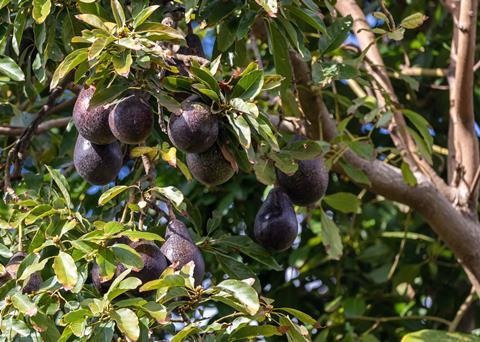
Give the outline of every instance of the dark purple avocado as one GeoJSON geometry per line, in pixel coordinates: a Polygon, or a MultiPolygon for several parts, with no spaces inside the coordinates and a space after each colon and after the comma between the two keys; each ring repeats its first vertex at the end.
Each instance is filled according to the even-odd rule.
{"type": "Polygon", "coordinates": [[[105,106],[90,106],[90,102],[95,92],[95,86],[91,86],[81,90],[76,101],[73,111],[73,120],[78,132],[86,139],[96,144],[100,144],[100,145],[113,143],[116,139],[112,132],[111,132],[108,120],[111,107],[105,106]]]}
{"type": "Polygon", "coordinates": [[[114,136],[123,143],[130,144],[137,144],[143,142],[151,133],[153,126],[153,113],[147,100],[146,100],[139,94],[135,93],[119,101],[113,108],[109,115],[109,126],[114,136]]]}
{"type": "Polygon", "coordinates": [[[189,169],[193,176],[199,181],[204,184],[212,186],[222,184],[226,182],[234,175],[234,171],[228,161],[224,158],[222,153],[216,145],[214,145],[203,153],[187,153],[186,158],[186,162],[189,169]]]}
{"type": "Polygon", "coordinates": [[[255,219],[254,232],[255,240],[262,246],[267,249],[275,251],[282,251],[291,247],[298,233],[298,224],[295,211],[289,198],[280,188],[273,188],[270,192],[257,214],[255,219]]]}
{"type": "Polygon", "coordinates": [[[171,115],[168,127],[168,135],[173,145],[183,152],[192,153],[199,153],[204,152],[210,148],[216,141],[218,134],[218,119],[211,112],[208,106],[202,103],[187,101],[182,102],[180,111],[171,115]]]}
{"type": "Polygon", "coordinates": [[[170,263],[175,265],[175,269],[179,269],[189,262],[193,261],[195,265],[193,277],[194,277],[196,286],[200,284],[203,278],[205,271],[205,265],[203,257],[200,251],[191,238],[185,225],[180,220],[174,220],[169,223],[165,236],[166,240],[161,248],[162,252],[170,263]]]}
{"type": "Polygon", "coordinates": [[[79,135],[77,139],[74,151],[74,165],[80,176],[90,183],[97,185],[104,185],[114,180],[117,176],[122,166],[123,159],[120,144],[116,142],[106,145],[96,145],[79,135]]]}

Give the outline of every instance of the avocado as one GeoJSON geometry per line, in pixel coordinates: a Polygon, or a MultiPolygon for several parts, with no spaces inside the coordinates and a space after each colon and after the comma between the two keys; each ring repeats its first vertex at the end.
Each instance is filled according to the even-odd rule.
{"type": "MultiPolygon", "coordinates": [[[[159,279],[164,270],[167,268],[167,262],[159,247],[153,242],[145,240],[140,240],[129,245],[141,256],[144,263],[144,267],[139,270],[133,270],[129,275],[140,279],[143,284],[153,280],[159,279]]],[[[126,269],[125,266],[120,264],[117,268],[117,275],[121,273],[126,269]]]]}
{"type": "Polygon", "coordinates": [[[195,178],[203,184],[213,186],[222,184],[226,182],[234,175],[234,171],[228,161],[224,158],[220,149],[215,144],[206,151],[202,153],[186,153],[186,162],[190,171],[195,178]]]}
{"type": "Polygon", "coordinates": [[[298,224],[296,215],[292,203],[287,195],[280,188],[273,188],[270,192],[256,215],[254,227],[254,233],[255,239],[260,245],[269,250],[276,251],[283,251],[291,247],[298,233],[298,224]]]}
{"type": "Polygon", "coordinates": [[[178,113],[171,114],[168,126],[168,135],[173,145],[183,152],[192,153],[199,153],[204,152],[210,148],[216,141],[218,134],[218,119],[211,112],[209,107],[203,103],[186,100],[181,103],[181,108],[178,113]]]}
{"type": "MultiPolygon", "coordinates": [[[[297,160],[298,167],[297,171],[292,175],[288,175],[277,169],[276,172],[277,179],[280,187],[290,198],[293,203],[300,206],[305,206],[316,203],[325,193],[328,186],[329,177],[322,157],[320,156],[311,160],[297,160]]],[[[296,136],[292,142],[305,139],[300,136],[296,136]]]]}
{"type": "Polygon", "coordinates": [[[106,145],[96,145],[79,135],[77,139],[74,151],[74,165],[80,176],[90,183],[97,185],[104,185],[114,180],[117,176],[122,166],[123,159],[120,144],[116,142],[106,145]]]}
{"type": "Polygon", "coordinates": [[[108,120],[111,108],[107,105],[94,106],[90,106],[90,102],[95,92],[95,86],[90,86],[86,88],[82,88],[77,98],[73,111],[73,117],[74,123],[80,135],[81,135],[86,139],[96,144],[100,145],[113,143],[116,140],[115,137],[110,129],[108,120]]]}
{"type": "MultiPolygon", "coordinates": [[[[133,269],[128,276],[139,278],[143,284],[153,280],[159,279],[164,270],[168,267],[167,262],[159,247],[153,242],[141,239],[140,241],[133,242],[126,238],[115,239],[116,243],[126,244],[133,248],[142,258],[144,265],[143,269],[133,269]]],[[[92,282],[95,288],[102,294],[106,293],[109,289],[114,279],[127,269],[123,264],[117,264],[114,277],[110,280],[102,281],[100,274],[100,269],[98,264],[94,262],[91,272],[92,282]]],[[[142,295],[138,290],[134,291],[136,295],[142,295]]]]}
{"type": "Polygon", "coordinates": [[[168,224],[165,236],[166,240],[160,249],[167,259],[175,267],[176,271],[189,262],[193,261],[195,265],[193,277],[194,277],[196,286],[200,284],[203,278],[205,271],[205,265],[203,257],[199,249],[192,240],[184,223],[178,220],[173,220],[168,224]]]}
{"type": "Polygon", "coordinates": [[[153,126],[153,113],[148,102],[144,98],[141,94],[137,92],[127,97],[122,99],[114,106],[109,115],[108,122],[113,135],[121,142],[127,144],[137,144],[143,142],[151,133],[153,126]]]}

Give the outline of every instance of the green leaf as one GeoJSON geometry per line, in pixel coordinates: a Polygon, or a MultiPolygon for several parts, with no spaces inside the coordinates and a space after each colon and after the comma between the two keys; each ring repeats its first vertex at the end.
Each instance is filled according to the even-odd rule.
{"type": "Polygon", "coordinates": [[[220,88],[217,81],[208,69],[192,66],[190,69],[193,74],[198,80],[206,85],[218,95],[218,97],[221,97],[221,93],[220,88]]]}
{"type": "Polygon", "coordinates": [[[232,333],[230,339],[233,340],[248,340],[252,338],[263,337],[270,337],[275,335],[279,336],[282,335],[277,327],[272,325],[266,325],[254,326],[248,325],[239,328],[232,333]]]}
{"type": "Polygon", "coordinates": [[[212,100],[217,102],[220,100],[219,96],[216,92],[212,90],[206,85],[202,83],[197,83],[192,85],[192,88],[196,89],[199,93],[206,96],[212,100]]]}
{"type": "Polygon", "coordinates": [[[177,287],[185,286],[185,280],[181,275],[175,274],[169,274],[159,279],[148,282],[142,285],[141,289],[140,287],[140,292],[142,292],[154,290],[162,288],[166,288],[177,287]]]}
{"type": "Polygon", "coordinates": [[[358,197],[350,193],[342,192],[337,192],[339,193],[332,194],[324,197],[324,201],[330,206],[334,209],[340,211],[344,213],[359,213],[361,208],[361,202],[358,197]]]}
{"type": "Polygon", "coordinates": [[[68,207],[69,208],[73,208],[73,204],[72,204],[69,192],[69,187],[68,182],[63,174],[61,174],[58,170],[54,169],[53,169],[47,165],[45,165],[51,177],[60,190],[66,203],[68,207]]]}
{"type": "Polygon", "coordinates": [[[51,90],[55,88],[62,79],[72,70],[77,66],[88,59],[88,48],[81,48],[83,49],[78,49],[71,52],[58,66],[53,75],[50,86],[51,90]]]}
{"type": "MultiPolygon", "coordinates": [[[[22,40],[23,34],[25,30],[25,26],[27,21],[27,8],[23,8],[18,11],[15,17],[13,28],[12,46],[14,51],[16,55],[20,55],[20,45],[22,40]]],[[[13,79],[15,78],[10,77],[13,79]]],[[[23,71],[22,74],[23,76],[23,71]]]]}
{"type": "Polygon", "coordinates": [[[93,14],[79,14],[74,16],[79,20],[84,22],[90,25],[106,32],[109,33],[109,30],[107,26],[105,26],[104,21],[99,17],[93,14]]]}
{"type": "Polygon", "coordinates": [[[16,292],[10,299],[14,307],[23,314],[27,316],[33,316],[37,314],[38,310],[37,306],[32,302],[28,296],[23,294],[20,292],[16,292]]]}
{"type": "Polygon", "coordinates": [[[227,116],[229,122],[237,136],[240,144],[246,149],[248,149],[251,143],[251,132],[250,127],[247,122],[243,116],[235,113],[229,113],[227,116]]]}
{"type": "Polygon", "coordinates": [[[0,256],[6,258],[10,258],[13,254],[10,250],[9,248],[4,245],[0,243],[0,256]]]}
{"type": "Polygon", "coordinates": [[[264,78],[264,83],[262,89],[264,91],[271,90],[276,88],[280,86],[284,78],[280,75],[266,75],[264,78]]]}
{"type": "Polygon", "coordinates": [[[428,18],[428,17],[421,13],[418,12],[408,16],[401,21],[400,26],[401,26],[406,29],[414,29],[422,25],[428,18]]]}
{"type": "Polygon", "coordinates": [[[90,341],[95,342],[110,342],[113,340],[114,332],[114,326],[113,322],[107,322],[105,323],[101,323],[97,325],[90,339],[90,341]]]}
{"type": "Polygon", "coordinates": [[[273,163],[270,159],[261,158],[261,159],[256,160],[254,166],[254,171],[257,178],[260,182],[266,185],[271,185],[275,183],[276,181],[275,169],[273,163]]]}
{"type": "Polygon", "coordinates": [[[133,341],[137,341],[140,334],[140,330],[138,318],[132,310],[124,308],[113,311],[111,314],[111,316],[116,323],[120,331],[129,339],[133,341]]]}
{"type": "Polygon", "coordinates": [[[152,241],[157,241],[161,242],[164,241],[164,238],[154,233],[141,231],[126,230],[128,231],[123,231],[121,232],[121,236],[125,236],[131,239],[132,240],[137,241],[141,239],[152,241]]]}
{"type": "Polygon", "coordinates": [[[179,342],[184,341],[187,337],[191,335],[199,332],[201,330],[193,323],[190,324],[186,326],[174,336],[171,340],[171,342],[179,342]]]}
{"type": "Polygon", "coordinates": [[[128,90],[128,86],[121,84],[113,85],[107,88],[99,89],[96,90],[94,95],[90,102],[90,106],[98,106],[106,103],[110,103],[119,97],[124,92],[128,90]]]}
{"type": "Polygon", "coordinates": [[[310,339],[308,335],[309,335],[307,330],[305,328],[298,325],[293,322],[289,317],[285,316],[280,316],[279,323],[283,326],[288,328],[287,333],[287,337],[289,342],[299,342],[303,341],[307,342],[312,340],[310,339]]]}
{"type": "Polygon", "coordinates": [[[158,103],[172,113],[176,113],[180,108],[181,107],[179,102],[174,98],[169,95],[165,92],[159,91],[160,92],[156,92],[153,94],[157,100],[158,103]]]}
{"type": "Polygon", "coordinates": [[[35,330],[39,331],[42,337],[42,341],[47,342],[58,342],[61,336],[56,326],[55,322],[46,315],[44,313],[38,312],[36,315],[30,318],[31,324],[34,326],[35,330]]]}
{"type": "Polygon", "coordinates": [[[417,113],[413,111],[407,109],[403,109],[402,112],[415,127],[420,133],[425,142],[428,149],[429,154],[432,154],[433,138],[429,131],[430,124],[428,122],[424,117],[417,113]]]}
{"type": "Polygon", "coordinates": [[[1,73],[7,76],[14,81],[21,82],[25,81],[25,76],[22,70],[16,63],[13,59],[7,56],[0,56],[0,73],[1,73]]]}
{"type": "Polygon", "coordinates": [[[128,267],[129,266],[139,270],[144,267],[144,263],[142,257],[131,247],[127,245],[123,244],[114,244],[111,248],[115,256],[120,263],[128,267]]]}
{"type": "Polygon", "coordinates": [[[135,29],[146,21],[151,15],[156,10],[161,6],[155,5],[154,6],[150,6],[146,8],[139,12],[137,16],[135,16],[134,20],[132,25],[134,29],[135,29]]]}
{"type": "Polygon", "coordinates": [[[53,265],[53,269],[58,280],[62,285],[65,290],[71,290],[76,284],[78,280],[78,275],[77,268],[73,259],[70,255],[66,253],[61,251],[54,259],[53,265]]]}
{"type": "Polygon", "coordinates": [[[130,187],[122,185],[120,186],[115,186],[109,189],[101,195],[98,201],[98,205],[101,206],[105,205],[107,203],[115,197],[117,196],[129,188],[130,187]]]}
{"type": "Polygon", "coordinates": [[[117,0],[111,0],[111,6],[115,21],[117,25],[117,29],[125,26],[125,14],[123,9],[119,1],[117,0]]]}
{"type": "Polygon", "coordinates": [[[185,38],[183,34],[179,31],[171,27],[164,25],[160,23],[152,22],[146,22],[138,26],[136,32],[148,32],[152,34],[157,39],[166,40],[183,41],[185,38]]]}
{"type": "Polygon", "coordinates": [[[33,0],[33,6],[32,15],[36,22],[39,24],[43,23],[49,14],[51,9],[51,1],[49,0],[33,0]]]}
{"type": "Polygon", "coordinates": [[[30,276],[36,272],[43,270],[45,266],[49,260],[49,258],[45,258],[40,262],[35,262],[27,266],[21,274],[21,276],[17,274],[17,278],[20,280],[25,280],[30,277],[30,276]]]}
{"type": "MultiPolygon", "coordinates": [[[[341,239],[339,232],[339,229],[334,222],[321,210],[321,228],[320,235],[323,243],[327,252],[328,256],[332,259],[339,260],[343,253],[343,247],[341,239]]],[[[315,231],[313,224],[311,229],[315,231]]]]}
{"type": "Polygon", "coordinates": [[[229,236],[225,236],[219,239],[218,240],[218,244],[232,248],[237,252],[244,254],[248,256],[273,270],[280,271],[283,269],[272,256],[270,252],[254,242],[250,237],[246,236],[234,235],[229,236]]]}
{"type": "Polygon", "coordinates": [[[116,55],[112,56],[112,60],[115,71],[118,75],[128,78],[133,60],[131,55],[131,51],[127,50],[116,55]]]}
{"type": "Polygon", "coordinates": [[[255,98],[259,94],[262,89],[264,80],[263,79],[263,70],[255,70],[241,77],[234,87],[232,91],[231,98],[240,98],[246,100],[251,100],[255,98]]]}
{"type": "Polygon", "coordinates": [[[90,61],[98,57],[103,50],[108,44],[110,41],[108,38],[100,36],[92,44],[89,49],[88,56],[88,60],[90,61]]]}
{"type": "Polygon", "coordinates": [[[284,311],[292,315],[297,318],[305,324],[309,324],[313,326],[314,326],[318,323],[317,322],[314,318],[307,314],[299,310],[291,308],[279,308],[276,310],[283,311],[284,311]]]}
{"type": "Polygon", "coordinates": [[[286,153],[295,159],[300,160],[310,160],[314,159],[318,157],[322,154],[322,150],[323,150],[321,141],[312,141],[306,140],[304,141],[296,141],[284,147],[282,152],[286,153]]]}
{"type": "Polygon", "coordinates": [[[403,178],[408,185],[413,187],[417,185],[417,180],[410,168],[408,164],[404,162],[402,162],[401,166],[401,170],[403,178]]]}
{"type": "Polygon", "coordinates": [[[235,298],[243,307],[246,312],[251,315],[255,315],[258,311],[260,307],[258,295],[256,291],[249,285],[245,282],[238,280],[230,279],[223,281],[215,287],[226,292],[235,298]]]}
{"type": "Polygon", "coordinates": [[[455,333],[437,330],[429,330],[425,329],[404,335],[401,342],[428,342],[432,341],[439,342],[480,342],[480,337],[471,334],[455,333]]]}
{"type": "Polygon", "coordinates": [[[256,285],[255,290],[260,291],[261,289],[260,285],[259,280],[255,273],[244,263],[236,259],[232,256],[223,254],[216,251],[215,255],[218,262],[222,270],[232,278],[237,279],[246,279],[250,278],[255,279],[254,287],[256,285]]]}
{"type": "Polygon", "coordinates": [[[403,39],[404,37],[405,30],[403,27],[399,27],[401,28],[397,28],[395,31],[389,32],[387,32],[387,36],[391,39],[396,40],[394,41],[399,41],[403,39]]]}
{"type": "Polygon", "coordinates": [[[353,26],[353,18],[349,15],[344,17],[338,18],[327,28],[327,34],[321,36],[319,40],[319,52],[323,55],[336,49],[344,42],[350,33],[353,26]]]}
{"type": "Polygon", "coordinates": [[[322,36],[327,35],[327,31],[323,22],[316,12],[296,6],[290,6],[288,9],[291,14],[299,19],[299,20],[304,22],[323,34],[322,36]]]}
{"type": "Polygon", "coordinates": [[[168,186],[166,187],[154,187],[149,190],[150,191],[154,191],[158,193],[170,201],[176,206],[174,207],[179,207],[183,204],[184,196],[182,192],[176,188],[172,186],[168,186]]]}
{"type": "Polygon", "coordinates": [[[292,76],[292,69],[289,56],[288,49],[288,44],[284,36],[280,33],[278,29],[272,21],[268,26],[269,28],[269,39],[271,52],[273,56],[275,68],[276,72],[284,78],[282,82],[281,89],[284,90],[290,88],[291,84],[292,76]]]}

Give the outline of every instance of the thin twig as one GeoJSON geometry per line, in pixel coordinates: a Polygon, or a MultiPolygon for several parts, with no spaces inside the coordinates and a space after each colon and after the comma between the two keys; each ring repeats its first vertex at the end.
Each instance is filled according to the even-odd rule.
{"type": "Polygon", "coordinates": [[[448,331],[450,332],[454,332],[457,328],[462,319],[469,308],[475,300],[476,298],[476,293],[474,288],[472,285],[472,287],[469,294],[464,301],[457,312],[453,321],[450,323],[448,331]]]}
{"type": "Polygon", "coordinates": [[[408,225],[410,221],[411,214],[411,210],[409,210],[404,224],[404,235],[401,241],[399,250],[395,257],[394,261],[388,275],[388,280],[391,280],[399,263],[401,256],[403,253],[406,244],[408,229],[408,225]]]}
{"type": "Polygon", "coordinates": [[[407,320],[424,320],[438,322],[448,326],[450,326],[451,322],[443,318],[434,316],[429,316],[411,315],[413,316],[408,316],[402,317],[398,316],[386,317],[379,317],[359,316],[355,316],[351,318],[355,320],[360,320],[378,322],[382,323],[389,322],[407,320]]]}

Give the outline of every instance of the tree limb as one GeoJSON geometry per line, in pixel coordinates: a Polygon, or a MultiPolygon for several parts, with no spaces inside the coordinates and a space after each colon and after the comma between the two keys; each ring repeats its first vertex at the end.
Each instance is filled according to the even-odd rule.
{"type": "Polygon", "coordinates": [[[453,27],[454,33],[452,41],[451,63],[449,80],[450,90],[450,108],[449,147],[450,151],[449,166],[450,184],[459,188],[459,207],[467,206],[472,214],[476,211],[476,206],[478,191],[472,186],[474,181],[476,171],[479,167],[479,148],[474,126],[474,104],[473,91],[474,73],[473,75],[476,37],[476,24],[478,0],[466,0],[459,3],[459,7],[452,11],[453,17],[459,23],[453,27]],[[470,189],[474,190],[474,196],[470,195],[470,189]]]}
{"type": "MultiPolygon", "coordinates": [[[[366,66],[367,70],[372,76],[381,89],[387,94],[393,105],[393,117],[389,129],[392,140],[404,159],[409,165],[413,172],[419,170],[427,176],[437,188],[451,200],[455,198],[453,191],[447,185],[436,173],[428,163],[417,153],[417,149],[415,144],[407,129],[407,125],[401,111],[397,109],[398,103],[398,98],[397,98],[378,48],[375,42],[375,37],[368,24],[365,16],[362,10],[354,0],[337,1],[335,7],[340,14],[344,16],[351,15],[354,20],[353,29],[358,39],[362,51],[367,50],[366,58],[369,62],[366,66]]],[[[380,90],[374,88],[377,100],[380,107],[385,107],[386,103],[386,99],[380,90]]]]}
{"type": "MultiPolygon", "coordinates": [[[[60,128],[64,127],[68,125],[72,118],[70,117],[63,118],[53,119],[40,124],[37,128],[34,134],[38,135],[46,132],[53,128],[60,128]]],[[[0,135],[11,136],[18,136],[22,135],[26,128],[25,127],[11,126],[0,126],[0,135]]]]}
{"type": "MultiPolygon", "coordinates": [[[[460,262],[476,291],[480,296],[480,262],[480,250],[477,245],[480,240],[480,228],[477,222],[465,216],[453,206],[447,195],[442,192],[421,172],[414,172],[417,179],[417,185],[413,188],[405,183],[402,173],[399,169],[380,160],[368,160],[361,157],[347,148],[342,157],[347,162],[355,168],[365,172],[370,182],[370,187],[363,184],[358,185],[394,201],[408,205],[421,214],[432,228],[439,236],[453,251],[460,262]]],[[[325,105],[320,94],[314,95],[310,87],[309,73],[304,75],[296,75],[303,70],[309,71],[308,66],[301,58],[296,58],[293,64],[301,64],[294,69],[296,82],[303,81],[307,84],[296,84],[306,91],[300,92],[298,96],[307,95],[299,100],[311,113],[311,118],[317,117],[320,122],[316,125],[322,127],[324,140],[330,141],[337,137],[336,122],[332,117],[325,105]]],[[[344,173],[341,165],[337,163],[332,166],[335,172],[344,173]]],[[[312,125],[306,126],[307,134],[312,125]]]]}

